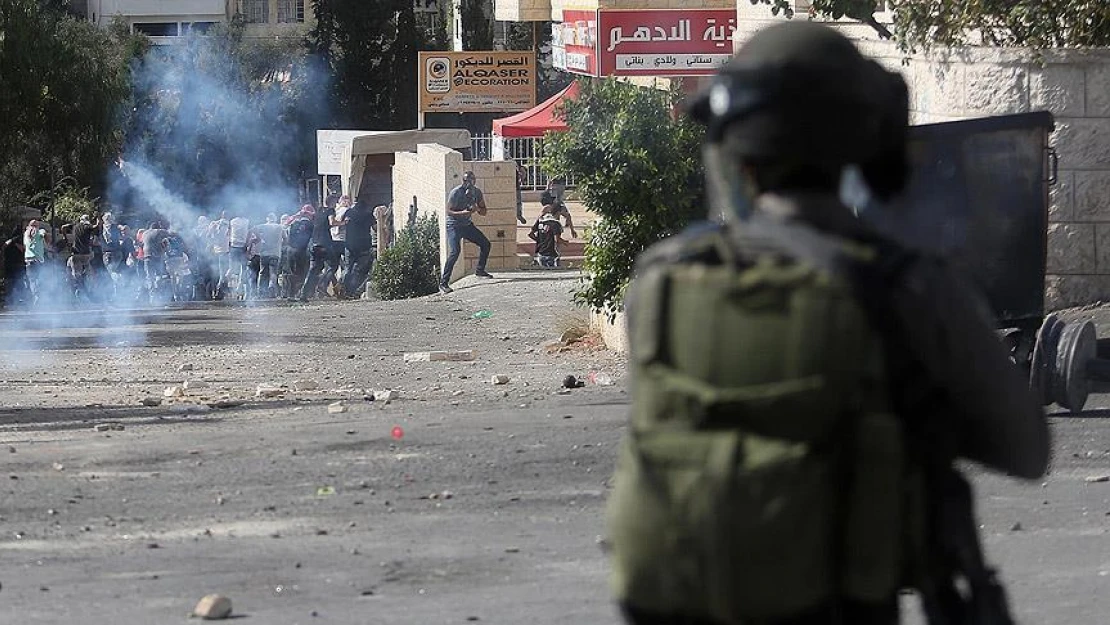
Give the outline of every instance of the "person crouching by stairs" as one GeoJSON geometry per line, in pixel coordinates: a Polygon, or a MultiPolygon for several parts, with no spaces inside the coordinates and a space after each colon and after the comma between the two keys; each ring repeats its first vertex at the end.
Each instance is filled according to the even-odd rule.
{"type": "Polygon", "coordinates": [[[559,266],[559,247],[566,244],[566,240],[562,238],[563,226],[556,215],[556,206],[550,204],[544,206],[540,217],[533,225],[528,235],[535,243],[534,258],[536,263],[545,268],[555,268],[559,266]]]}

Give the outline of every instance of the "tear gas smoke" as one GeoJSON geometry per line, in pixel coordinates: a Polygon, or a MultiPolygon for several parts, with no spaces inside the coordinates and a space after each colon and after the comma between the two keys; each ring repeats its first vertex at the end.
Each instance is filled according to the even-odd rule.
{"type": "MultiPolygon", "coordinates": [[[[132,235],[158,217],[183,233],[195,226],[200,215],[244,216],[259,224],[267,213],[295,213],[302,203],[298,177],[313,170],[315,129],[327,120],[327,79],[311,60],[284,59],[267,80],[247,81],[244,57],[256,62],[268,44],[234,44],[226,35],[190,37],[180,45],[157,47],[132,68],[133,108],[126,113],[128,131],[118,168],[109,173],[107,200],[118,224],[129,224],[132,235]],[[232,50],[258,45],[237,57],[232,50]]],[[[119,274],[99,268],[94,278],[78,289],[62,258],[51,254],[35,276],[39,297],[29,309],[0,310],[0,338],[3,354],[0,364],[0,379],[9,379],[12,371],[26,371],[52,362],[59,350],[81,349],[94,345],[107,350],[98,357],[108,359],[123,376],[133,367],[131,349],[147,342],[147,323],[163,313],[142,310],[154,302],[143,296],[143,265],[126,266],[119,274]]],[[[271,46],[272,59],[281,58],[271,46]]]]}

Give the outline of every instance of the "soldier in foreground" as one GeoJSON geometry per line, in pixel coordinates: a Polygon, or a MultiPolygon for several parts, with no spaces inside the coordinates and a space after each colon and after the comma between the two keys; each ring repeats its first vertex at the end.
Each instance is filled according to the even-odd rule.
{"type": "Polygon", "coordinates": [[[838,199],[843,175],[856,171],[879,203],[901,191],[907,179],[908,96],[904,80],[863,57],[845,37],[821,25],[792,21],[755,34],[690,109],[707,127],[705,162],[711,213],[722,223],[701,225],[657,245],[642,257],[627,301],[633,404],[609,506],[615,592],[627,621],[634,624],[771,625],[898,624],[900,590],[918,593],[930,624],[1010,624],[1004,591],[982,559],[968,484],[953,466],[962,457],[1021,478],[1039,478],[1047,469],[1050,437],[1040,404],[994,334],[985,306],[941,260],[908,250],[879,236],[838,199]]]}

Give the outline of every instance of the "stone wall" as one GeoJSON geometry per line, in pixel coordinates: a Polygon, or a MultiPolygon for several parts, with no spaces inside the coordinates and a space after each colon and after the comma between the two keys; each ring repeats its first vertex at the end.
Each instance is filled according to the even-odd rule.
{"type": "MultiPolygon", "coordinates": [[[[398,233],[406,227],[410,208],[415,203],[418,214],[432,214],[437,216],[440,227],[440,246],[441,266],[446,259],[447,251],[445,220],[446,199],[450,190],[461,182],[462,174],[469,169],[476,174],[476,186],[483,191],[488,211],[486,216],[474,216],[474,222],[491,241],[491,252],[487,266],[488,271],[516,270],[520,267],[516,254],[516,172],[512,162],[491,161],[463,161],[461,153],[440,145],[422,144],[417,146],[417,152],[396,152],[393,171],[394,227],[398,233]]],[[[479,255],[476,246],[464,240],[460,256],[451,279],[453,281],[473,272],[479,255]]]]}
{"type": "Polygon", "coordinates": [[[612,322],[607,313],[599,313],[591,310],[590,317],[591,331],[598,333],[609,350],[622,354],[628,354],[628,337],[625,312],[618,313],[612,322]]]}
{"type": "MultiPolygon", "coordinates": [[[[1080,50],[1054,50],[1037,53],[1029,50],[976,47],[905,56],[890,42],[877,40],[869,26],[837,24],[860,45],[861,51],[904,75],[911,91],[911,122],[917,124],[1049,109],[1057,120],[1051,143],[1059,154],[1059,181],[1051,190],[1048,238],[1048,275],[1046,279],[1046,303],[1050,309],[1110,300],[1110,49],[1080,50]]],[[[738,0],[738,44],[762,27],[777,21],[764,6],[753,7],[748,0],[738,0]]]]}

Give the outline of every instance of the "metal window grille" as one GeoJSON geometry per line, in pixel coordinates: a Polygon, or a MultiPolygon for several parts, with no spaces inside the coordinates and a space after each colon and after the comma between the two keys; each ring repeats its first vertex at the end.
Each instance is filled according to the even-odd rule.
{"type": "MultiPolygon", "coordinates": [[[[543,138],[528,137],[526,138],[504,138],[504,158],[521,162],[526,172],[525,181],[521,189],[525,191],[537,191],[546,188],[548,180],[551,176],[551,172],[544,172],[540,166],[540,160],[543,154],[543,138]]],[[[493,138],[491,134],[471,135],[472,143],[471,152],[474,160],[490,160],[492,156],[493,138]]],[[[574,180],[572,176],[567,175],[567,188],[573,188],[574,180]]]]}
{"type": "Polygon", "coordinates": [[[269,23],[269,0],[241,0],[241,11],[247,23],[269,23]]]}
{"type": "Polygon", "coordinates": [[[277,7],[277,21],[280,23],[303,23],[305,19],[305,0],[278,0],[277,7]]]}

